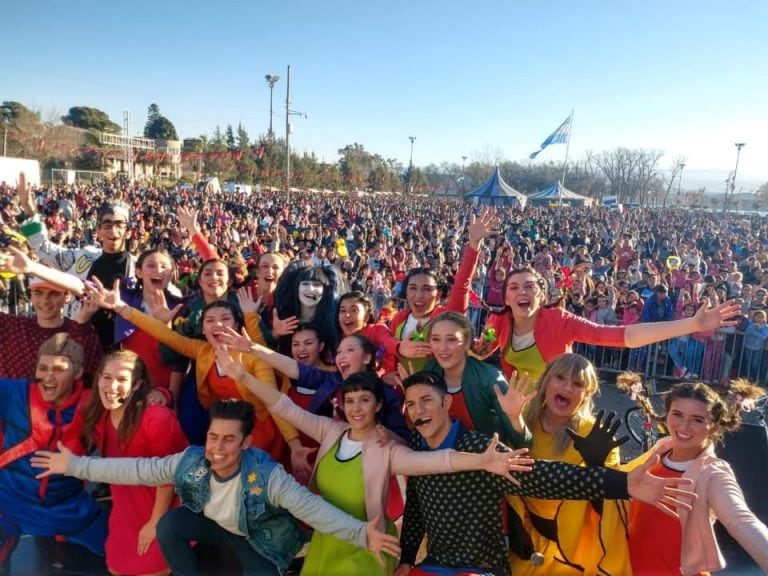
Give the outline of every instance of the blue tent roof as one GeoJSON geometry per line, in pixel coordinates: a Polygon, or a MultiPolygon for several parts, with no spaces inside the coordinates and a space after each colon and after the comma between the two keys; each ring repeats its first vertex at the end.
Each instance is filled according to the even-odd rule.
{"type": "Polygon", "coordinates": [[[558,181],[552,185],[528,196],[529,199],[534,202],[548,202],[561,201],[570,204],[574,203],[585,204],[592,204],[593,199],[585,196],[580,195],[566,188],[558,181]]]}
{"type": "Polygon", "coordinates": [[[474,199],[477,204],[490,205],[517,205],[521,208],[525,207],[527,200],[526,196],[507,184],[502,178],[498,166],[487,181],[475,189],[467,193],[467,197],[474,199]]]}

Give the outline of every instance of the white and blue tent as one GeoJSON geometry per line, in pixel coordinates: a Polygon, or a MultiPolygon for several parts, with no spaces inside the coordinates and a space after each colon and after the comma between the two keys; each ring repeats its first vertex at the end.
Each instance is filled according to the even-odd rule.
{"type": "Polygon", "coordinates": [[[576,193],[566,188],[559,181],[554,184],[546,188],[528,196],[529,202],[540,204],[546,203],[551,204],[586,205],[588,206],[593,204],[593,199],[576,193]]]}
{"type": "Polygon", "coordinates": [[[527,197],[506,183],[501,176],[498,166],[487,181],[473,190],[467,193],[466,197],[470,199],[476,205],[503,206],[516,206],[521,209],[525,208],[527,197]]]}

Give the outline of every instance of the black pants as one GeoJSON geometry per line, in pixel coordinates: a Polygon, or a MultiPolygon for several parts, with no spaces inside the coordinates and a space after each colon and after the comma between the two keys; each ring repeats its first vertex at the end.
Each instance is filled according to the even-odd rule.
{"type": "Polygon", "coordinates": [[[228,531],[201,513],[196,513],[183,506],[167,512],[157,525],[157,539],[165,560],[175,576],[196,576],[200,574],[195,553],[191,545],[192,541],[215,546],[228,546],[232,548],[239,560],[245,576],[279,576],[277,567],[258,553],[248,542],[245,537],[239,536],[228,531]]]}

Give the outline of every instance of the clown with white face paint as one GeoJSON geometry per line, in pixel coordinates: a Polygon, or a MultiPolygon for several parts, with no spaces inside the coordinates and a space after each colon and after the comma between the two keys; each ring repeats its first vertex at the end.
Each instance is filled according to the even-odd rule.
{"type": "Polygon", "coordinates": [[[339,298],[346,290],[345,281],[335,266],[317,266],[307,262],[295,261],[286,267],[279,279],[274,295],[275,306],[272,320],[273,334],[278,340],[277,348],[282,354],[289,355],[291,351],[290,335],[295,331],[299,323],[311,323],[316,326],[320,340],[326,343],[329,348],[328,352],[334,352],[339,340],[339,332],[336,319],[339,298]]]}
{"type": "Polygon", "coordinates": [[[313,321],[317,307],[323,295],[324,285],[318,281],[302,281],[299,285],[299,298],[302,308],[301,322],[305,323],[313,321]]]}

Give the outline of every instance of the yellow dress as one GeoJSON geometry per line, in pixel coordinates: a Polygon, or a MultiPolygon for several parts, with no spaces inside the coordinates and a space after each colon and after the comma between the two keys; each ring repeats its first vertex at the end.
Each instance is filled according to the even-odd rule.
{"type": "MultiPolygon", "coordinates": [[[[520,559],[516,554],[510,553],[511,573],[517,576],[529,575],[568,576],[580,575],[599,576],[631,576],[627,542],[627,503],[623,501],[604,500],[602,515],[598,514],[589,501],[545,500],[512,496],[507,499],[523,521],[523,525],[531,537],[534,550],[544,555],[544,564],[536,567],[527,559],[520,559]],[[543,531],[548,525],[557,539],[551,541],[533,526],[535,521],[543,531]]],[[[562,454],[556,454],[554,447],[555,437],[543,431],[537,422],[533,427],[533,444],[529,453],[532,458],[548,459],[583,465],[583,461],[579,453],[571,446],[562,454]]],[[[606,462],[607,467],[616,468],[620,465],[618,448],[612,451],[606,462]]],[[[593,422],[583,422],[577,433],[584,436],[591,430],[593,422]]]]}

